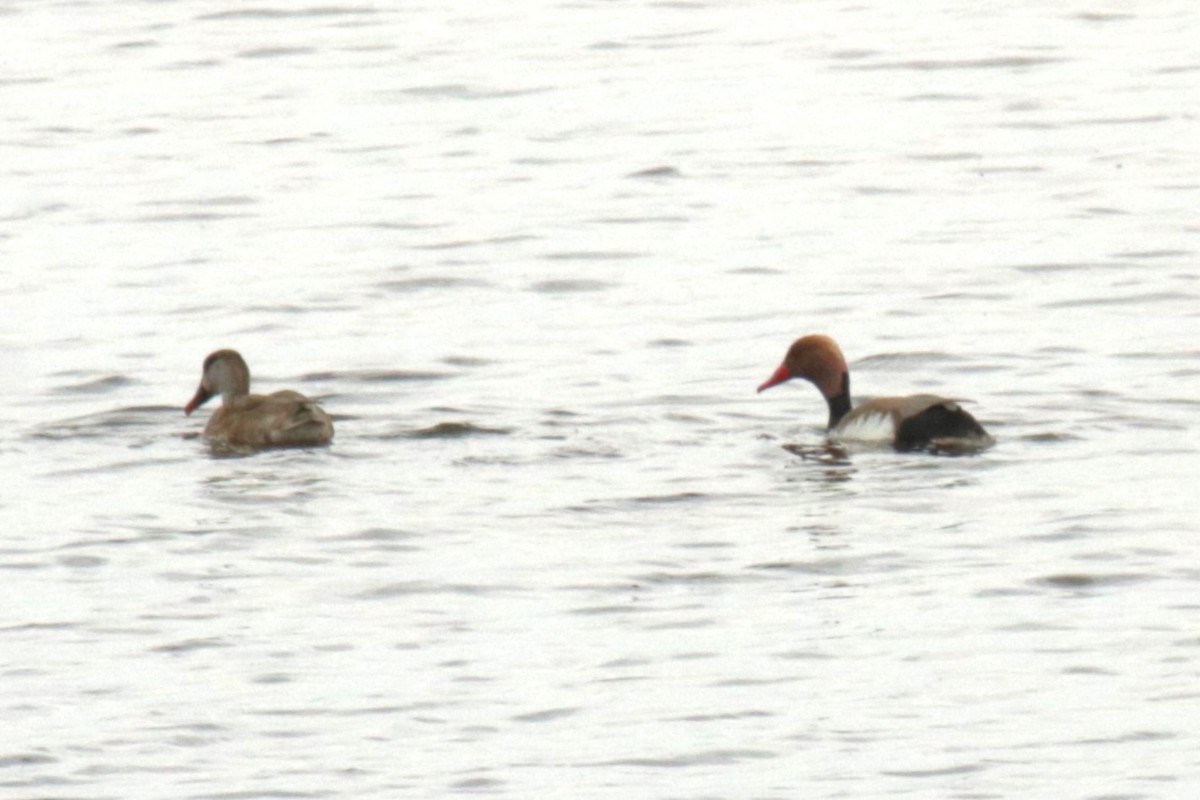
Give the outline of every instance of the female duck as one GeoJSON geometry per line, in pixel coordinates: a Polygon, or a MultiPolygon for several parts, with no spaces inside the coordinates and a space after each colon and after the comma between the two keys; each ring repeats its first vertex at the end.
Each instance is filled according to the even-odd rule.
{"type": "Polygon", "coordinates": [[[266,395],[250,395],[250,372],[242,356],[234,350],[224,349],[212,353],[204,360],[201,383],[194,396],[184,409],[188,415],[215,395],[221,395],[222,405],[213,414],[205,427],[204,435],[216,443],[234,446],[306,446],[327,444],[333,436],[332,419],[314,401],[294,391],[285,390],[266,395]]]}
{"type": "Polygon", "coordinates": [[[960,407],[956,400],[929,394],[875,398],[852,408],[847,365],[838,345],[830,337],[818,334],[801,337],[792,344],[782,364],[771,377],[758,388],[758,393],[793,378],[802,378],[811,382],[822,392],[829,409],[828,429],[835,437],[845,439],[887,439],[897,450],[974,450],[989,446],[994,440],[971,415],[960,407]]]}

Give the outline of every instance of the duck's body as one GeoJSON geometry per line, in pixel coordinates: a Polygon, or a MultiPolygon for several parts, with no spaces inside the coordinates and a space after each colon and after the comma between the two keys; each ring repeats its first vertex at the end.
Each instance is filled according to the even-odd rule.
{"type": "Polygon", "coordinates": [[[992,443],[992,439],[974,417],[960,407],[958,400],[929,394],[874,398],[855,407],[851,404],[848,368],[839,347],[831,338],[821,335],[810,335],[797,340],[790,348],[783,363],[770,378],[759,387],[759,392],[793,378],[803,378],[815,384],[825,398],[829,409],[828,431],[838,439],[885,441],[900,450],[943,449],[979,449],[992,443]]]}
{"type": "Polygon", "coordinates": [[[333,437],[332,419],[314,401],[295,391],[284,390],[265,395],[249,394],[250,376],[246,363],[236,351],[226,349],[213,352],[205,359],[201,383],[194,397],[185,407],[185,413],[189,414],[212,397],[219,394],[223,404],[213,413],[204,430],[204,435],[215,443],[232,446],[255,447],[280,446],[307,446],[327,444],[333,437]]]}

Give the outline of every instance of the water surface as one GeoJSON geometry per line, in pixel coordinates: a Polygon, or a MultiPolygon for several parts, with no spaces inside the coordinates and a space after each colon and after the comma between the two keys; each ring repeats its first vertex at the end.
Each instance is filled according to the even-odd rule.
{"type": "Polygon", "coordinates": [[[965,9],[958,5],[721,3],[257,6],[183,2],[16,4],[2,12],[10,44],[0,95],[3,389],[0,657],[0,795],[8,797],[631,797],[664,798],[1182,796],[1197,782],[1197,415],[1197,183],[1195,10],[1183,2],[1112,11],[1081,3],[965,9]],[[812,386],[793,384],[755,396],[795,336],[820,330],[840,340],[859,396],[926,391],[965,397],[999,444],[978,458],[822,450],[825,408],[812,386]],[[183,417],[206,353],[228,345],[245,354],[259,389],[295,388],[320,399],[337,421],[333,447],[220,458],[197,435],[207,413],[183,417]]]}

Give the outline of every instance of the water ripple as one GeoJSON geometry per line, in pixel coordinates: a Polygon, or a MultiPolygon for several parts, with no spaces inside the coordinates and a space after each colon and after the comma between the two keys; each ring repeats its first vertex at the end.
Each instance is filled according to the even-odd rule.
{"type": "Polygon", "coordinates": [[[651,757],[618,759],[582,765],[584,766],[619,767],[644,767],[658,769],[668,769],[714,766],[728,766],[747,761],[759,761],[778,758],[779,754],[773,751],[758,749],[716,749],[695,751],[674,756],[655,758],[651,757]]]}

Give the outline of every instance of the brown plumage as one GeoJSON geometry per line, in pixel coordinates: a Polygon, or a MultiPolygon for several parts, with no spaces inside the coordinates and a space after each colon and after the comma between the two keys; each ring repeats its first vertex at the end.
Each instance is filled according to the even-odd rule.
{"type": "Polygon", "coordinates": [[[793,343],[781,365],[770,378],[758,388],[759,392],[795,377],[811,381],[821,392],[829,408],[828,430],[837,438],[856,439],[885,438],[899,450],[940,449],[952,450],[977,449],[990,445],[994,440],[971,415],[960,407],[958,400],[927,394],[876,398],[854,407],[851,403],[848,368],[839,346],[828,336],[816,334],[802,337],[793,343]]]}
{"type": "Polygon", "coordinates": [[[188,415],[216,394],[221,396],[222,404],[213,414],[205,427],[204,435],[215,443],[236,446],[262,447],[269,446],[306,446],[327,444],[333,436],[332,420],[316,403],[298,392],[285,390],[266,395],[249,395],[250,373],[244,359],[235,350],[223,349],[212,353],[205,359],[199,388],[184,409],[188,415]]]}

